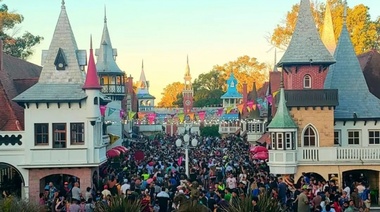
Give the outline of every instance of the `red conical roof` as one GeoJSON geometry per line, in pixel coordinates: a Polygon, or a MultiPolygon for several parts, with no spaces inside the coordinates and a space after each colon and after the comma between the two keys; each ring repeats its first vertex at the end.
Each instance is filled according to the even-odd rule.
{"type": "Polygon", "coordinates": [[[98,77],[95,63],[93,54],[92,43],[92,39],[91,37],[90,48],[90,52],[88,64],[88,68],[85,82],[83,87],[81,88],[86,89],[102,89],[102,87],[100,86],[98,77]]]}

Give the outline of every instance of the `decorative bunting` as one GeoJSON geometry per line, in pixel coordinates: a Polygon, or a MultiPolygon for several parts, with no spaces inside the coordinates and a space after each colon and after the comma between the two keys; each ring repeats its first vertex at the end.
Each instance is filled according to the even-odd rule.
{"type": "Polygon", "coordinates": [[[199,111],[198,114],[200,120],[203,121],[204,121],[206,113],[205,111],[199,111]]]}
{"type": "Polygon", "coordinates": [[[221,116],[223,114],[224,108],[221,108],[217,109],[217,116],[221,116]]]}
{"type": "Polygon", "coordinates": [[[227,107],[226,112],[228,115],[230,113],[233,108],[234,107],[229,106],[231,107],[227,107]]]}
{"type": "Polygon", "coordinates": [[[272,105],[273,98],[271,94],[269,94],[266,98],[268,103],[271,105],[272,105]]]}
{"type": "Polygon", "coordinates": [[[133,120],[134,115],[135,117],[136,112],[130,111],[129,110],[128,116],[129,120],[133,120]]]}
{"type": "Polygon", "coordinates": [[[248,105],[246,108],[249,113],[251,110],[251,109],[248,105]]]}
{"type": "Polygon", "coordinates": [[[119,113],[120,119],[123,119],[125,115],[125,112],[122,110],[121,109],[119,113]]]}
{"type": "Polygon", "coordinates": [[[107,108],[106,106],[102,105],[101,107],[100,105],[100,110],[101,116],[105,117],[103,116],[105,116],[105,112],[107,108]]]}
{"type": "Polygon", "coordinates": [[[277,91],[273,92],[272,96],[275,97],[279,92],[280,91],[277,91]]]}
{"type": "Polygon", "coordinates": [[[144,118],[145,116],[145,114],[141,112],[138,112],[138,119],[140,119],[140,120],[144,118]]]}
{"type": "Polygon", "coordinates": [[[187,114],[189,115],[190,120],[194,120],[195,115],[196,114],[192,113],[187,114]]]}
{"type": "Polygon", "coordinates": [[[110,116],[118,109],[113,108],[108,108],[108,116],[110,116]]]}
{"type": "Polygon", "coordinates": [[[239,113],[242,114],[244,106],[244,104],[241,104],[237,106],[239,113]]]}
{"type": "Polygon", "coordinates": [[[184,121],[185,114],[184,113],[180,113],[179,112],[178,117],[181,123],[182,122],[184,121]]]}
{"type": "Polygon", "coordinates": [[[252,109],[255,110],[256,110],[257,105],[255,103],[253,106],[252,104],[252,109]]]}

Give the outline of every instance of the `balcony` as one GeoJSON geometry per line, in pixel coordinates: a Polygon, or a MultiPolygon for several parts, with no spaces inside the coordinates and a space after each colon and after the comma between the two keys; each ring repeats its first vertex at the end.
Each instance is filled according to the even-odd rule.
{"type": "Polygon", "coordinates": [[[321,147],[317,148],[298,148],[298,162],[301,163],[305,162],[306,163],[312,162],[327,163],[347,163],[351,164],[360,163],[360,164],[367,163],[374,163],[372,162],[380,163],[380,148],[362,147],[321,147]]]}
{"type": "Polygon", "coordinates": [[[219,126],[219,133],[222,134],[233,134],[237,132],[239,129],[240,131],[240,126],[219,126]]]}
{"type": "Polygon", "coordinates": [[[102,93],[107,94],[117,94],[124,95],[125,93],[125,86],[121,85],[109,84],[106,84],[102,85],[102,93]]]}

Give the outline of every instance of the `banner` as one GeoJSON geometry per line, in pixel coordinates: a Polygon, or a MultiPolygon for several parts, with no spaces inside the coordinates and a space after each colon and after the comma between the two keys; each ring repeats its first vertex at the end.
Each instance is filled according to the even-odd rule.
{"type": "Polygon", "coordinates": [[[206,113],[205,111],[199,111],[198,114],[200,120],[203,121],[204,121],[206,113]]]}
{"type": "Polygon", "coordinates": [[[100,105],[100,110],[101,116],[105,117],[103,116],[105,116],[105,112],[107,108],[106,106],[102,105],[101,107],[100,105]]]}

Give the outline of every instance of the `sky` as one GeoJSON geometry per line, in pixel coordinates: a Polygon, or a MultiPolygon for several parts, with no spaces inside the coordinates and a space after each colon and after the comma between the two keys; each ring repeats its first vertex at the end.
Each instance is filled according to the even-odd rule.
{"type": "MultiPolygon", "coordinates": [[[[188,54],[191,73],[194,80],[199,74],[209,72],[214,65],[222,65],[244,55],[257,58],[259,62],[274,64],[274,50],[266,39],[276,26],[284,20],[286,13],[300,0],[65,0],[66,8],[79,49],[89,50],[90,40],[90,34],[93,38],[94,48],[99,48],[104,22],[104,9],[106,5],[108,27],[113,48],[117,48],[118,55],[116,61],[119,66],[128,76],[132,75],[135,81],[139,80],[141,71],[141,63],[144,59],[144,69],[146,77],[150,84],[150,93],[156,97],[156,104],[160,101],[163,90],[167,85],[176,82],[183,82],[187,56],[188,54]]],[[[43,36],[44,40],[34,48],[34,55],[27,60],[41,66],[41,51],[49,48],[50,43],[61,8],[61,0],[3,0],[2,3],[7,4],[10,10],[24,15],[24,22],[18,25],[14,33],[20,36],[24,31],[28,31],[35,35],[43,36]]],[[[361,3],[369,7],[372,20],[380,16],[380,6],[379,0],[348,0],[348,5],[351,7],[361,3]]],[[[279,60],[283,52],[278,52],[277,59],[279,60]]]]}

